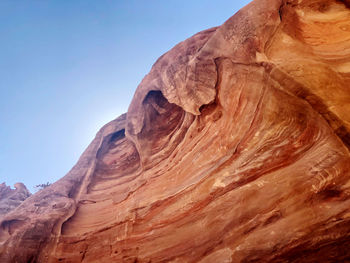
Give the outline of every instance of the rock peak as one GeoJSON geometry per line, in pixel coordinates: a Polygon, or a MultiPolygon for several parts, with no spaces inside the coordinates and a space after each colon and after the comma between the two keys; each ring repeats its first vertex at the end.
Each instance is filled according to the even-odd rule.
{"type": "Polygon", "coordinates": [[[13,210],[21,204],[24,200],[28,198],[31,194],[23,183],[17,183],[14,185],[16,189],[11,189],[11,187],[6,185],[4,181],[0,186],[0,217],[8,213],[13,210]]]}

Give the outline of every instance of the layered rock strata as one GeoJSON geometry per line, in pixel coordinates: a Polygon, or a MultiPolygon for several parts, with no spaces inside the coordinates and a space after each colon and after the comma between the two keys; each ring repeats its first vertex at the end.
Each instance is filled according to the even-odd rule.
{"type": "Polygon", "coordinates": [[[221,26],[201,32],[179,44],[159,59],[138,87],[127,113],[103,127],[70,173],[54,184],[30,197],[18,208],[4,216],[0,222],[0,262],[7,262],[218,262],[350,262],[350,10],[348,1],[296,0],[255,0],[237,13],[221,26]]]}

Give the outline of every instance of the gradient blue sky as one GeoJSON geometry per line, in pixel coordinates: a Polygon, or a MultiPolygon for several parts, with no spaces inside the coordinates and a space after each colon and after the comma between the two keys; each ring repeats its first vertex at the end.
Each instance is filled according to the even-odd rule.
{"type": "Polygon", "coordinates": [[[216,0],[167,1],[161,0],[84,0],[26,1],[0,0],[0,128],[0,181],[12,185],[19,181],[25,183],[30,191],[35,191],[33,187],[37,184],[56,181],[67,173],[76,162],[83,151],[91,141],[101,126],[126,111],[138,84],[151,67],[157,58],[181,41],[202,30],[221,24],[250,1],[216,0]]]}

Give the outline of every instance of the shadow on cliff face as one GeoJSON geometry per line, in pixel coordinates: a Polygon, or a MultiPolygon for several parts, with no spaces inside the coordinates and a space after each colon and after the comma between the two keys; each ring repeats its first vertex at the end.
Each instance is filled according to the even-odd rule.
{"type": "Polygon", "coordinates": [[[140,163],[139,155],[133,143],[125,137],[125,128],[106,137],[103,142],[96,155],[97,160],[97,164],[95,169],[97,173],[103,177],[102,174],[108,177],[114,174],[116,178],[125,174],[131,173],[139,167],[139,161],[140,163]]]}
{"type": "Polygon", "coordinates": [[[187,131],[195,119],[195,116],[190,113],[185,111],[179,106],[174,103],[170,103],[159,90],[150,90],[142,102],[143,112],[144,115],[142,128],[140,132],[132,137],[140,155],[141,162],[143,169],[147,170],[168,157],[181,142],[184,138],[187,131]]]}
{"type": "MultiPolygon", "coordinates": [[[[181,107],[171,103],[169,103],[160,91],[150,91],[145,98],[143,102],[143,105],[145,113],[144,124],[142,130],[137,136],[138,141],[140,145],[140,150],[145,163],[147,163],[148,156],[151,156],[159,152],[167,146],[171,140],[177,128],[181,123],[183,118],[184,112],[181,107]]],[[[178,144],[178,141],[173,143],[178,144]]]]}
{"type": "Polygon", "coordinates": [[[350,8],[350,0],[337,0],[337,2],[343,3],[347,8],[350,8]]]}

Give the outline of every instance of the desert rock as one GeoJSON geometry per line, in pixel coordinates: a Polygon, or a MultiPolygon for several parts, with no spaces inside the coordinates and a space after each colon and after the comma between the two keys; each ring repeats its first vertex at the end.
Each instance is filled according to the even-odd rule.
{"type": "Polygon", "coordinates": [[[3,183],[1,184],[0,185],[0,217],[8,213],[13,210],[21,204],[24,200],[28,198],[31,194],[23,183],[17,183],[14,185],[16,189],[11,189],[11,187],[5,185],[7,184],[3,183]]]}
{"type": "Polygon", "coordinates": [[[30,197],[19,207],[5,215],[0,222],[0,262],[202,262],[350,262],[350,17],[349,0],[255,0],[237,13],[221,26],[203,31],[180,43],[157,60],[150,72],[138,86],[127,113],[104,126],[71,171],[59,181],[30,197]]]}

